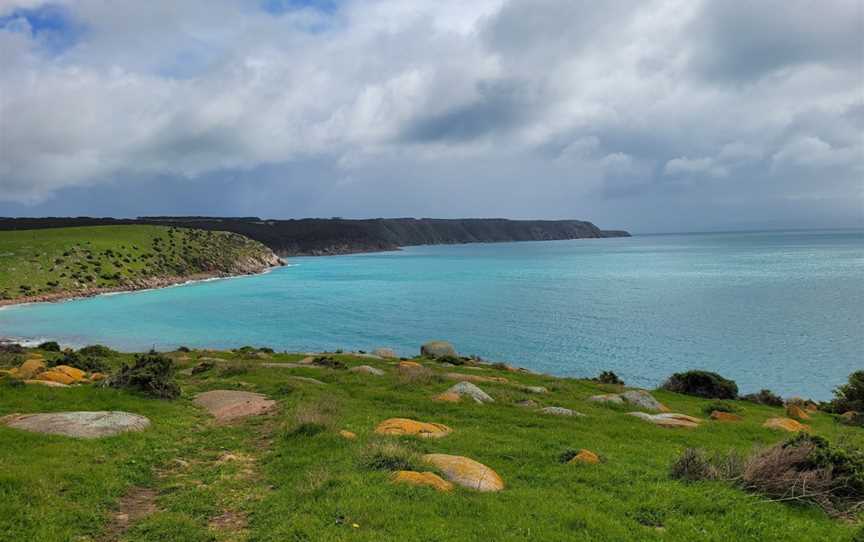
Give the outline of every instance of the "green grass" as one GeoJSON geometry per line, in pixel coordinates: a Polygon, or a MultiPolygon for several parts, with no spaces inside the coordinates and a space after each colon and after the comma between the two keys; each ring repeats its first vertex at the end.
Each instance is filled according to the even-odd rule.
{"type": "MultiPolygon", "coordinates": [[[[860,526],[832,519],[813,507],[764,500],[720,482],[684,483],[670,479],[669,466],[685,447],[745,451],[784,440],[788,435],[760,427],[765,418],[783,415],[782,409],[731,401],[745,420],[740,423],[705,422],[695,430],[665,430],[624,414],[630,409],[598,405],[584,399],[611,388],[591,382],[490,370],[442,369],[429,362],[433,370],[502,376],[521,384],[547,386],[549,395],[529,395],[508,384],[480,384],[497,402],[485,405],[437,403],[429,399],[453,384],[432,378],[424,383],[399,383],[393,363],[348,355],[333,356],[349,365],[369,364],[388,371],[383,378],[336,370],[262,368],[261,361],[296,361],[303,356],[277,354],[266,360],[248,359],[249,371],[225,377],[219,366],[198,375],[180,375],[183,397],[171,402],[146,399],[114,390],[86,387],[72,389],[0,388],[0,413],[116,408],[150,416],[154,426],[145,432],[90,442],[36,435],[0,427],[0,540],[56,541],[100,539],[122,494],[133,486],[156,488],[158,511],[134,524],[123,541],[202,540],[296,541],[465,540],[581,540],[852,541],[860,526]],[[407,417],[449,425],[455,432],[442,440],[397,439],[412,453],[440,452],[469,456],[495,469],[508,484],[504,492],[483,494],[460,488],[450,494],[390,484],[387,472],[368,467],[368,449],[382,439],[373,434],[374,426],[388,417],[407,417]],[[210,389],[241,389],[265,393],[280,402],[277,414],[230,425],[216,425],[190,402],[195,393],[210,389]],[[587,414],[584,418],[554,418],[513,404],[526,397],[539,401],[540,406],[564,406],[587,414]],[[563,452],[580,448],[592,449],[605,460],[598,466],[560,464],[563,452]],[[207,526],[226,511],[245,519],[239,531],[207,526]],[[296,431],[298,420],[315,419],[318,411],[322,431],[296,431]],[[326,382],[324,386],[300,382],[291,376],[307,376],[326,382]],[[356,432],[357,440],[345,440],[338,435],[339,428],[356,432]]],[[[839,425],[826,413],[816,413],[810,423],[816,434],[864,446],[863,430],[839,425]]],[[[675,411],[701,417],[709,401],[657,390],[655,396],[675,411]]],[[[241,356],[232,352],[171,353],[183,369],[193,366],[199,356],[233,360],[241,356]]],[[[114,365],[130,356],[123,354],[109,360],[114,365]]]]}
{"type": "Polygon", "coordinates": [[[236,234],[157,226],[100,226],[0,232],[0,300],[66,292],[74,292],[92,288],[111,288],[125,285],[144,278],[185,276],[216,271],[229,272],[238,261],[247,256],[264,254],[269,251],[258,243],[236,234]]]}

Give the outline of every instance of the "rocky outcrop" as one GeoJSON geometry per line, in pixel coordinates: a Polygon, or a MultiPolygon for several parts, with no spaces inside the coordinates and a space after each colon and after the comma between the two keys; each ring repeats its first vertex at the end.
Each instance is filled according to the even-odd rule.
{"type": "Polygon", "coordinates": [[[219,422],[226,422],[269,412],[276,408],[276,402],[261,394],[234,390],[213,390],[196,395],[195,404],[204,408],[219,422]]]}
{"type": "Polygon", "coordinates": [[[454,357],[458,356],[457,352],[452,344],[446,341],[431,341],[422,345],[420,352],[421,356],[426,357],[433,358],[454,357]]]}
{"type": "Polygon", "coordinates": [[[489,403],[494,402],[494,399],[477,386],[469,382],[461,382],[456,384],[435,398],[442,401],[452,401],[452,397],[455,396],[457,402],[462,397],[468,398],[478,403],[489,403]]]}
{"type": "Polygon", "coordinates": [[[630,412],[629,415],[636,417],[653,424],[661,427],[672,428],[697,428],[702,421],[697,418],[683,414],[671,413],[650,414],[643,412],[630,412]]]}
{"type": "Polygon", "coordinates": [[[781,418],[770,418],[763,423],[763,427],[771,429],[780,430],[790,432],[805,432],[810,430],[810,427],[795,420],[790,418],[781,418]]]}
{"type": "Polygon", "coordinates": [[[0,423],[6,426],[31,432],[66,436],[76,438],[92,439],[110,436],[131,431],[141,431],[149,427],[150,421],[146,417],[121,411],[105,411],[85,412],[65,412],[30,414],[22,415],[16,414],[0,418],[0,423]]]}
{"type": "Polygon", "coordinates": [[[416,436],[424,438],[441,438],[450,434],[453,430],[444,424],[420,422],[415,420],[400,418],[393,418],[381,422],[375,429],[375,434],[397,436],[416,436]]]}
{"type": "Polygon", "coordinates": [[[445,454],[428,454],[423,457],[425,461],[437,468],[444,476],[449,481],[464,487],[483,492],[492,492],[504,489],[504,483],[500,476],[492,469],[470,458],[445,454]]]}

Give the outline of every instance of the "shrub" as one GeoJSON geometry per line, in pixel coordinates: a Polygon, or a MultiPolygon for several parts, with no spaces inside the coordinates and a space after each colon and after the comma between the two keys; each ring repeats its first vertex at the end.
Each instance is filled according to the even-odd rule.
{"type": "Polygon", "coordinates": [[[843,413],[849,411],[864,412],[864,371],[856,371],[849,375],[847,383],[838,387],[834,391],[835,398],[827,404],[823,405],[823,409],[830,412],[843,413]]]}
{"type": "Polygon", "coordinates": [[[726,399],[733,399],[737,397],[738,389],[736,382],[724,378],[717,373],[696,370],[673,374],[661,387],[668,391],[707,398],[726,399]]]}
{"type": "Polygon", "coordinates": [[[249,363],[239,362],[232,362],[222,367],[219,373],[220,377],[229,377],[247,374],[250,369],[249,363]]]}
{"type": "Polygon", "coordinates": [[[360,459],[361,466],[370,470],[384,470],[388,471],[409,470],[422,470],[422,461],[419,453],[405,444],[395,440],[387,439],[374,441],[367,445],[361,454],[360,459]]]}
{"type": "Polygon", "coordinates": [[[757,451],[745,460],[737,459],[734,453],[709,457],[702,451],[689,448],[672,464],[671,477],[687,481],[708,480],[723,480],[733,483],[745,490],[763,495],[771,499],[802,502],[818,506],[827,513],[836,517],[850,517],[864,508],[864,451],[832,445],[822,437],[801,433],[785,442],[757,451]]]}
{"type": "Polygon", "coordinates": [[[844,415],[840,416],[840,422],[846,425],[857,427],[864,427],[864,413],[853,411],[847,411],[844,415]]]}
{"type": "Polygon", "coordinates": [[[57,342],[53,341],[48,341],[40,344],[36,347],[40,350],[51,352],[60,352],[61,350],[60,346],[57,342]]]}
{"type": "Polygon", "coordinates": [[[623,380],[618,377],[615,372],[609,371],[602,371],[596,378],[591,379],[599,383],[604,384],[618,385],[622,386],[625,384],[623,380]]]}
{"type": "Polygon", "coordinates": [[[457,366],[465,365],[466,359],[451,355],[445,355],[433,359],[441,363],[448,363],[457,366]]]}
{"type": "Polygon", "coordinates": [[[286,429],[285,433],[287,437],[301,436],[310,437],[333,429],[335,426],[334,418],[335,414],[335,407],[331,404],[321,402],[317,403],[307,403],[299,405],[295,410],[292,422],[286,429]]]}
{"type": "Polygon", "coordinates": [[[191,352],[191,349],[185,346],[181,346],[177,348],[177,350],[178,352],[187,353],[191,352]]]}
{"type": "Polygon", "coordinates": [[[84,356],[101,357],[108,357],[113,356],[117,354],[117,352],[104,345],[96,344],[92,345],[86,346],[78,350],[78,353],[84,356]]]}
{"type": "Polygon", "coordinates": [[[26,351],[24,347],[19,344],[15,343],[0,343],[0,353],[13,354],[24,354],[26,351]]]}
{"type": "Polygon", "coordinates": [[[215,362],[208,360],[204,360],[195,365],[191,370],[191,374],[194,375],[209,371],[215,367],[215,362]]]}
{"type": "Polygon", "coordinates": [[[757,393],[745,395],[741,397],[742,400],[768,406],[782,407],[784,404],[783,398],[779,396],[767,389],[762,389],[757,393]]]}
{"type": "Polygon", "coordinates": [[[167,399],[174,399],[180,396],[180,388],[174,380],[175,370],[173,360],[152,350],[149,354],[136,355],[133,365],[129,366],[125,364],[113,375],[104,381],[106,386],[114,388],[136,391],[152,397],[167,399]]]}
{"type": "Polygon", "coordinates": [[[319,356],[313,359],[313,365],[339,370],[346,370],[348,365],[334,358],[327,356],[319,356]]]}
{"type": "Polygon", "coordinates": [[[79,369],[86,372],[105,372],[107,368],[106,364],[102,361],[94,357],[82,355],[71,350],[64,351],[62,357],[47,362],[49,366],[65,365],[79,369]]]}
{"type": "Polygon", "coordinates": [[[405,371],[399,371],[395,383],[397,387],[409,388],[422,387],[432,384],[443,382],[443,377],[426,367],[421,367],[412,369],[405,371]]]}
{"type": "Polygon", "coordinates": [[[713,401],[703,406],[702,411],[706,414],[710,414],[715,411],[730,413],[736,414],[740,412],[740,408],[731,403],[723,401],[713,401]]]}

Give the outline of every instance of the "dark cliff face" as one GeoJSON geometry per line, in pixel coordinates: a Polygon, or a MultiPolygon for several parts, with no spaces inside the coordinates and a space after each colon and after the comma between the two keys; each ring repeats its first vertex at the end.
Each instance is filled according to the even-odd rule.
{"type": "Polygon", "coordinates": [[[0,219],[0,230],[116,224],[156,224],[240,233],[266,245],[281,256],[344,254],[349,253],[394,250],[402,246],[488,242],[558,240],[630,236],[626,231],[602,230],[590,222],[574,220],[443,219],[417,219],[411,218],[354,220],[338,219],[263,220],[254,217],[238,218],[194,217],[144,217],[134,220],[80,217],[76,218],[0,219]]]}

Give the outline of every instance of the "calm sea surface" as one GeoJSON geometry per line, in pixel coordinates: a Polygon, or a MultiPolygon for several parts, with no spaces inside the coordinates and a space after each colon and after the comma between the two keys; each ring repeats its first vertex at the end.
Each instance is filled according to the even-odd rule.
{"type": "Polygon", "coordinates": [[[744,393],[766,387],[780,393],[826,399],[853,369],[864,368],[864,231],[821,231],[640,236],[618,239],[417,247],[398,252],[319,258],[294,258],[288,266],[264,275],[59,303],[12,307],[0,311],[0,337],[51,338],[77,345],[99,342],[123,349],[257,345],[297,351],[393,347],[402,355],[414,355],[423,341],[440,338],[452,341],[462,354],[476,354],[559,375],[594,376],[601,370],[613,370],[629,384],[653,387],[674,371],[695,368],[711,369],[736,380],[744,393]]]}

